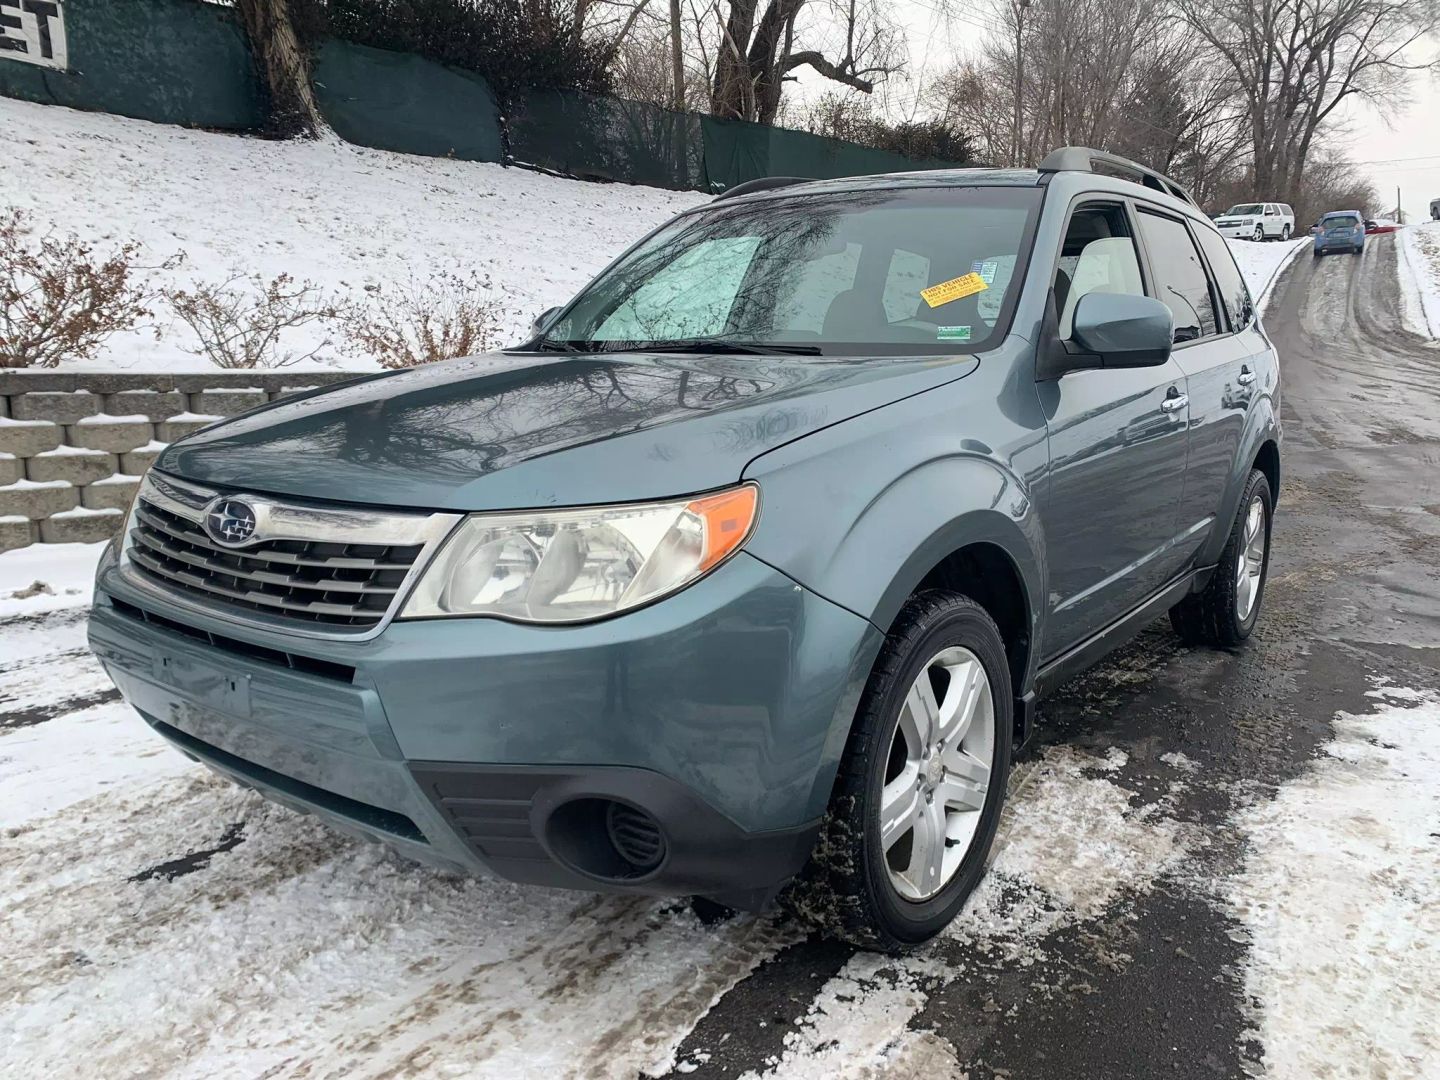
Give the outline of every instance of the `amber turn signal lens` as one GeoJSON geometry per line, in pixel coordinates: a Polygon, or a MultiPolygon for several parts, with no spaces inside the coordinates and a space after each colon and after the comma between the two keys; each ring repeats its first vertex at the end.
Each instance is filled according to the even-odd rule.
{"type": "Polygon", "coordinates": [[[737,488],[690,502],[685,509],[705,522],[704,551],[698,568],[700,572],[707,571],[724,559],[740,546],[750,534],[756,519],[758,507],[758,490],[754,485],[748,484],[737,488]]]}

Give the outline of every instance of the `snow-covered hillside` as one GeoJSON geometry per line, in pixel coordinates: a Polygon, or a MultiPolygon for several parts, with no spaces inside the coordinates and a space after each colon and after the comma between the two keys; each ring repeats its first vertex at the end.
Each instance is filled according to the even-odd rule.
{"type": "MultiPolygon", "coordinates": [[[[409,156],[363,148],[331,139],[310,143],[278,142],[184,129],[0,98],[0,205],[27,210],[39,227],[77,234],[104,250],[133,239],[144,244],[143,261],[154,266],[178,252],[186,258],[176,270],[153,270],[153,282],[181,287],[257,273],[268,279],[282,273],[317,284],[324,294],[358,295],[367,284],[424,280],[438,273],[488,274],[504,309],[502,343],[520,339],[535,314],[566,299],[636,239],[680,210],[706,200],[704,195],[641,187],[575,182],[496,165],[409,156]]],[[[113,337],[88,367],[131,370],[208,370],[211,364],[188,350],[194,342],[188,329],[163,315],[160,324],[113,337]]],[[[1230,244],[1255,296],[1261,296],[1294,247],[1236,241],[1230,244]]],[[[328,339],[323,323],[287,330],[286,351],[302,354],[319,347],[323,363],[362,371],[376,367],[371,359],[346,355],[328,339]]]]}
{"type": "MultiPolygon", "coordinates": [[[[0,98],[0,205],[29,211],[38,226],[76,234],[105,250],[133,238],[144,244],[144,261],[155,264],[180,251],[186,264],[155,279],[183,287],[195,280],[218,283],[238,273],[288,274],[330,290],[357,293],[367,284],[427,277],[438,272],[486,272],[503,295],[507,341],[517,339],[538,312],[562,302],[643,233],[706,196],[639,187],[574,182],[497,165],[401,155],[358,147],[333,139],[310,143],[277,142],[180,128],[0,98]]],[[[185,326],[165,324],[157,340],[152,328],[114,337],[90,366],[136,370],[212,368],[208,362],[185,350],[191,341],[185,326]]],[[[290,348],[304,353],[326,337],[321,326],[298,329],[290,348]]],[[[321,353],[343,367],[374,369],[375,363],[327,349],[321,353]]]]}

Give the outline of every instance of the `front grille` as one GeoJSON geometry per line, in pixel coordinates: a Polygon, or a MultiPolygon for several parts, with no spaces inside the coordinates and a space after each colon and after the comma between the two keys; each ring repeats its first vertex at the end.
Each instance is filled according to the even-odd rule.
{"type": "Polygon", "coordinates": [[[196,597],[228,606],[323,626],[360,630],[378,625],[392,605],[409,572],[424,549],[424,544],[393,545],[276,539],[235,550],[216,545],[199,524],[160,505],[142,492],[132,516],[128,557],[133,567],[148,579],[196,597]]]}
{"type": "Polygon", "coordinates": [[[344,683],[353,683],[355,667],[285,651],[277,650],[217,634],[142,609],[112,596],[108,599],[116,611],[128,617],[201,642],[220,650],[277,667],[290,669],[344,683]]]}

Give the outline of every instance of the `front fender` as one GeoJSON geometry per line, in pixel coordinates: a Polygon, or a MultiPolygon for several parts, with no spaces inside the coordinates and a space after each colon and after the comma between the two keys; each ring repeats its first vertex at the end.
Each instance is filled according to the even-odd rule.
{"type": "Polygon", "coordinates": [[[771,452],[751,463],[746,475],[759,481],[764,498],[761,521],[746,549],[815,592],[871,621],[880,631],[886,631],[917,584],[948,555],[969,544],[987,543],[1003,551],[1021,578],[1031,639],[1041,617],[1045,574],[1043,535],[1027,478],[1043,474],[1046,450],[1043,431],[1006,425],[995,428],[1004,438],[990,444],[959,436],[953,413],[934,392],[872,413],[771,452]]]}

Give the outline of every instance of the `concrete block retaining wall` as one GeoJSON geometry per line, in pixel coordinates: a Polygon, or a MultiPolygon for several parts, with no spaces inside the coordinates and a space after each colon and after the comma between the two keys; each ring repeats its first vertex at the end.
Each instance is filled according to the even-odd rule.
{"type": "Polygon", "coordinates": [[[166,444],[212,422],[301,390],[353,378],[353,373],[263,371],[165,375],[0,371],[0,552],[39,543],[95,542],[113,536],[143,473],[166,444]]]}

